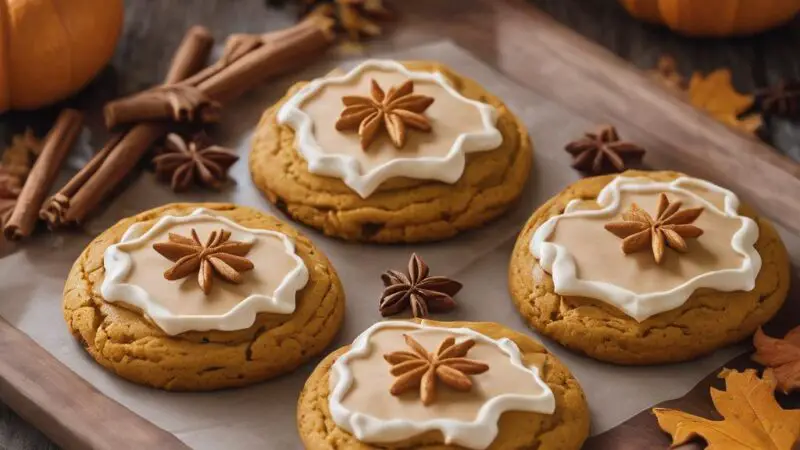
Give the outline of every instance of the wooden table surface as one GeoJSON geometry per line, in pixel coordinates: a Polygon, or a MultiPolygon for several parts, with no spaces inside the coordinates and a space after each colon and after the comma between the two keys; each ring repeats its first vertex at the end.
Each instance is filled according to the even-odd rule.
{"type": "MultiPolygon", "coordinates": [[[[530,2],[588,38],[608,48],[621,57],[644,69],[651,68],[662,54],[671,54],[677,59],[681,71],[688,74],[695,70],[708,71],[721,67],[731,67],[736,87],[742,91],[773,83],[782,78],[800,78],[800,59],[796,51],[800,42],[800,28],[796,19],[790,26],[755,37],[723,40],[701,40],[682,38],[664,30],[633,21],[613,0],[530,0],[530,2]]],[[[172,52],[188,26],[199,23],[210,27],[219,41],[232,32],[256,32],[283,27],[293,22],[292,12],[267,9],[265,0],[238,0],[232,8],[230,0],[185,0],[179,3],[156,0],[126,0],[126,27],[111,67],[98,80],[74,101],[84,108],[99,109],[102,104],[119,93],[131,92],[155,83],[165,71],[172,52]]],[[[57,449],[47,438],[5,406],[0,403],[0,449],[57,449]]],[[[794,159],[800,160],[800,132],[794,125],[783,121],[773,121],[769,127],[769,136],[775,146],[794,159]]],[[[41,113],[0,115],[0,132],[4,126],[6,133],[24,128],[26,124],[39,119],[41,113]]],[[[406,45],[408,41],[396,40],[390,36],[372,45],[389,48],[406,45]]],[[[395,26],[402,27],[402,20],[395,26]]],[[[0,133],[0,139],[8,139],[0,133]]]]}

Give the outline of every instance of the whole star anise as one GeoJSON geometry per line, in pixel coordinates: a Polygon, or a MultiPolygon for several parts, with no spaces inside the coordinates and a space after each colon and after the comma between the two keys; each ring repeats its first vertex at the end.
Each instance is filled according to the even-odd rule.
{"type": "Polygon", "coordinates": [[[622,215],[623,221],[607,223],[604,228],[622,239],[622,249],[625,254],[633,253],[650,247],[656,263],[660,264],[664,256],[665,245],[681,253],[688,252],[688,246],[683,238],[697,238],[703,234],[703,230],[691,223],[695,221],[703,211],[703,207],[680,210],[681,201],[670,202],[665,194],[660,193],[655,221],[650,215],[635,204],[631,204],[631,209],[622,215]]]}
{"type": "Polygon", "coordinates": [[[623,172],[629,163],[638,163],[642,160],[645,150],[641,147],[628,141],[621,141],[617,132],[613,126],[603,126],[595,132],[586,132],[584,137],[567,145],[564,149],[574,157],[572,167],[580,171],[597,175],[606,173],[623,172]]]}
{"type": "Polygon", "coordinates": [[[430,312],[445,312],[454,309],[456,304],[452,297],[462,288],[462,284],[443,276],[429,276],[429,267],[414,253],[411,257],[408,264],[408,275],[394,270],[387,270],[381,277],[385,287],[379,305],[380,314],[385,317],[399,313],[410,306],[414,317],[421,318],[427,317],[430,312]]]}
{"type": "Polygon", "coordinates": [[[457,344],[455,338],[451,336],[442,341],[435,352],[430,353],[408,334],[404,334],[405,341],[412,351],[398,351],[390,353],[384,355],[384,359],[391,365],[390,373],[397,378],[390,388],[390,394],[397,396],[413,389],[419,388],[420,396],[422,403],[427,406],[435,401],[437,379],[453,389],[464,392],[471,390],[473,383],[468,375],[480,374],[489,370],[489,366],[482,362],[464,357],[476,343],[472,338],[457,344]]]}
{"type": "Polygon", "coordinates": [[[242,272],[251,270],[255,267],[252,262],[244,257],[250,250],[253,244],[236,241],[230,241],[231,232],[223,229],[211,232],[205,243],[201,242],[195,229],[191,229],[191,238],[172,233],[168,233],[168,242],[155,243],[152,248],[166,258],[176,263],[164,273],[164,278],[171,281],[181,279],[197,272],[199,285],[205,294],[209,294],[212,287],[214,274],[231,283],[238,284],[243,282],[242,272]]]}
{"type": "Polygon", "coordinates": [[[391,141],[396,148],[402,148],[406,141],[408,127],[427,132],[432,129],[429,120],[422,114],[435,100],[431,97],[413,94],[414,85],[412,80],[408,80],[398,87],[391,87],[387,93],[372,79],[371,84],[371,97],[359,96],[345,96],[341,99],[345,107],[335,125],[336,130],[342,131],[358,129],[362,149],[366,150],[376,138],[381,128],[385,128],[391,141]]]}
{"type": "Polygon", "coordinates": [[[239,158],[237,154],[231,150],[222,147],[209,145],[208,137],[200,133],[188,141],[179,135],[173,133],[168,135],[163,148],[159,154],[153,158],[157,176],[162,179],[169,179],[173,190],[177,192],[186,190],[197,181],[204,185],[218,190],[227,179],[227,171],[239,158]]]}
{"type": "Polygon", "coordinates": [[[790,118],[797,117],[800,112],[800,82],[794,81],[781,80],[780,82],[773,86],[755,91],[754,109],[763,113],[778,116],[790,118]]]}

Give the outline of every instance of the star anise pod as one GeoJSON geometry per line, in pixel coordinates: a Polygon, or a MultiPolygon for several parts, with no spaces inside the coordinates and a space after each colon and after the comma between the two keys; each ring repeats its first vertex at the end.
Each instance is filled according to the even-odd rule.
{"type": "Polygon", "coordinates": [[[243,282],[242,272],[251,271],[254,267],[252,262],[244,257],[250,250],[253,244],[236,241],[230,241],[231,232],[223,229],[211,232],[205,243],[201,242],[196,231],[191,229],[191,238],[172,233],[168,233],[168,242],[154,243],[154,250],[176,264],[164,272],[165,279],[172,281],[181,279],[197,272],[199,285],[205,294],[209,294],[212,287],[214,274],[231,283],[238,284],[243,282]]]}
{"type": "Polygon", "coordinates": [[[410,306],[414,317],[421,318],[427,317],[430,312],[446,312],[455,308],[456,304],[452,297],[462,288],[462,284],[443,276],[429,276],[429,267],[414,253],[411,257],[408,264],[408,275],[394,270],[387,270],[381,277],[385,287],[379,305],[380,314],[385,317],[399,313],[410,306]]]}
{"type": "Polygon", "coordinates": [[[234,151],[222,147],[210,145],[206,136],[200,133],[188,141],[179,135],[173,133],[168,135],[162,150],[153,160],[157,176],[162,179],[169,179],[173,190],[177,192],[186,190],[197,181],[206,186],[216,189],[220,189],[227,179],[227,170],[240,158],[234,151]]]}
{"type": "Polygon", "coordinates": [[[656,263],[661,264],[666,246],[684,254],[689,250],[684,238],[697,238],[703,234],[703,230],[692,224],[700,215],[703,211],[703,207],[680,210],[681,201],[670,202],[665,194],[660,193],[655,221],[650,215],[635,204],[631,204],[631,209],[622,215],[623,221],[607,223],[604,228],[622,239],[622,249],[625,254],[633,253],[650,247],[656,263]]]}
{"type": "Polygon", "coordinates": [[[335,125],[336,130],[342,131],[358,129],[362,149],[366,150],[375,139],[382,128],[385,128],[392,142],[396,148],[402,148],[406,142],[407,134],[407,128],[413,128],[427,133],[432,129],[429,120],[422,114],[435,100],[431,97],[413,94],[414,85],[411,79],[398,86],[391,87],[386,94],[374,79],[371,84],[371,96],[345,96],[341,99],[345,107],[335,125]]]}
{"type": "Polygon", "coordinates": [[[614,126],[603,126],[595,132],[586,132],[584,137],[567,145],[564,149],[574,157],[572,167],[580,171],[597,175],[606,173],[623,172],[629,164],[641,162],[645,151],[642,147],[627,141],[621,141],[614,126]]]}
{"type": "Polygon", "coordinates": [[[390,389],[391,394],[397,396],[414,389],[419,389],[421,401],[427,406],[434,402],[436,395],[436,384],[437,380],[458,391],[469,392],[474,384],[468,375],[480,374],[489,370],[489,366],[482,362],[466,358],[466,354],[476,344],[472,338],[456,344],[455,337],[450,336],[442,341],[435,352],[430,353],[408,334],[404,334],[405,341],[412,351],[398,351],[390,353],[384,355],[384,359],[391,365],[390,374],[397,377],[390,389]]]}
{"type": "Polygon", "coordinates": [[[755,92],[755,96],[754,109],[763,113],[782,117],[795,118],[800,114],[800,82],[783,80],[774,86],[759,90],[755,92]]]}

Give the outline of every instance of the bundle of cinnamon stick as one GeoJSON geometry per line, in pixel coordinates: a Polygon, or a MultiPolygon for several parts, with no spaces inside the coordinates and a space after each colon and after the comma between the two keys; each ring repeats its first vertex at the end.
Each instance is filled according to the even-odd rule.
{"type": "Polygon", "coordinates": [[[221,104],[235,98],[268,78],[294,69],[309,62],[328,48],[333,41],[332,21],[323,17],[311,17],[290,28],[276,32],[259,35],[236,34],[229,37],[222,55],[216,63],[203,68],[213,44],[211,34],[206,28],[198,26],[190,28],[173,58],[163,85],[110,103],[104,108],[106,123],[110,129],[124,124],[128,127],[115,134],[92,160],[55,194],[46,201],[39,214],[51,229],[83,222],[126,176],[157,141],[165,136],[176,121],[212,121],[218,118],[221,104]]]}
{"type": "Polygon", "coordinates": [[[73,109],[65,109],[60,114],[51,130],[46,137],[42,150],[26,179],[8,219],[2,223],[3,227],[2,231],[6,239],[16,240],[29,236],[34,229],[39,215],[39,209],[42,205],[57,176],[62,164],[78,137],[82,128],[83,114],[73,109]]]}

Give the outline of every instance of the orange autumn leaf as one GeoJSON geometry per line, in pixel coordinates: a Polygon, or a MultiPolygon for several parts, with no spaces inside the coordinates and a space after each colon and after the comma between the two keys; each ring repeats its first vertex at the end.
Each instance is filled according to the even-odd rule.
{"type": "Polygon", "coordinates": [[[720,421],[711,420],[686,413],[678,410],[663,408],[653,408],[661,429],[672,435],[672,447],[682,445],[696,438],[702,438],[707,442],[707,450],[791,450],[800,435],[800,410],[785,410],[776,402],[774,395],[776,381],[770,368],[765,371],[763,378],[758,378],[756,371],[752,368],[741,372],[724,369],[719,376],[725,379],[726,391],[710,388],[713,404],[724,419],[720,421]]]}
{"type": "Polygon", "coordinates": [[[759,327],[753,338],[753,343],[756,349],[753,359],[760,364],[773,369],[777,382],[778,389],[787,394],[793,390],[800,389],[800,325],[792,330],[781,340],[767,336],[759,327]]]}
{"type": "Polygon", "coordinates": [[[719,121],[752,134],[762,125],[762,119],[760,115],[754,113],[740,119],[739,115],[747,111],[753,104],[755,97],[741,94],[734,89],[731,79],[731,71],[727,69],[718,69],[705,77],[696,71],[692,76],[689,85],[688,91],[690,102],[696,107],[705,111],[719,121]]]}

